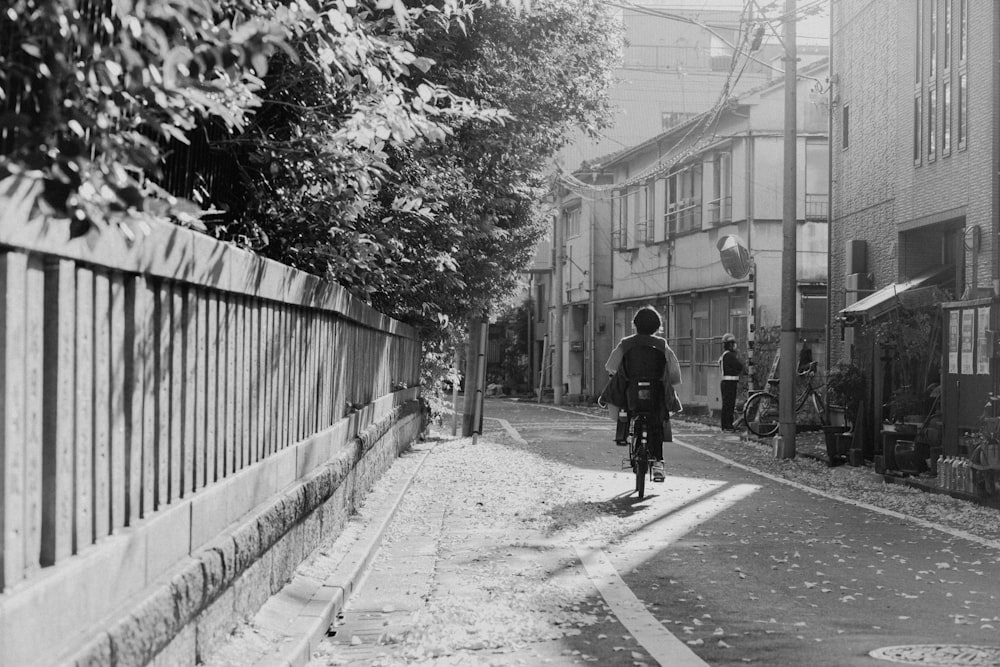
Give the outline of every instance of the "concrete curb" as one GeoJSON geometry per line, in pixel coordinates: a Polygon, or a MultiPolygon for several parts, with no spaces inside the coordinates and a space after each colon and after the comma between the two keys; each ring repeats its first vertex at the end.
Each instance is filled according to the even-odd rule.
{"type": "Polygon", "coordinates": [[[281,591],[269,598],[253,619],[253,625],[265,632],[278,637],[275,647],[253,663],[254,667],[304,667],[308,662],[347,600],[363,578],[383,539],[388,526],[394,517],[411,484],[434,446],[420,454],[419,460],[393,496],[381,502],[371,520],[337,566],[323,579],[297,574],[281,591]]]}

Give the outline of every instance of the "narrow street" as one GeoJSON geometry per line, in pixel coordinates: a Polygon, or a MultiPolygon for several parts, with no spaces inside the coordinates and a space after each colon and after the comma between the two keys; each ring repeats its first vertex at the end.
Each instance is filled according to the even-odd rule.
{"type": "MultiPolygon", "coordinates": [[[[896,652],[914,664],[997,665],[1000,649],[970,652],[960,661],[953,646],[996,646],[1000,615],[1000,545],[992,539],[967,539],[963,531],[923,520],[911,521],[890,510],[876,511],[867,503],[812,491],[768,473],[759,474],[713,450],[739,441],[700,424],[675,422],[675,444],[666,446],[667,480],[636,501],[631,474],[620,470],[621,451],[611,445],[611,422],[579,411],[504,400],[488,400],[485,434],[476,440],[442,438],[417,446],[430,452],[417,471],[366,577],[310,664],[479,664],[854,665],[885,664],[868,653],[894,646],[931,645],[896,652]]],[[[801,458],[794,464],[830,476],[872,476],[865,469],[829,468],[801,458]]],[[[909,495],[920,492],[886,485],[879,493],[909,495]]],[[[947,508],[959,502],[940,496],[947,508]]],[[[866,488],[848,481],[843,488],[866,488]]]]}

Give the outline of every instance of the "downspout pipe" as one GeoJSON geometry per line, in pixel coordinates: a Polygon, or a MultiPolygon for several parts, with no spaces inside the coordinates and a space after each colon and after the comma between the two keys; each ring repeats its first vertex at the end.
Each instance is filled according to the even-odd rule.
{"type": "MultiPolygon", "coordinates": [[[[832,353],[832,340],[833,328],[832,324],[833,304],[832,299],[833,293],[832,282],[833,254],[832,241],[834,192],[833,183],[833,104],[835,97],[833,81],[835,80],[834,63],[834,50],[831,39],[831,47],[828,57],[829,84],[828,89],[828,134],[827,138],[828,158],[828,194],[827,229],[827,300],[825,368],[829,371],[831,367],[832,353]]],[[[833,15],[837,10],[836,3],[830,3],[829,33],[832,38],[834,26],[833,15]]]]}

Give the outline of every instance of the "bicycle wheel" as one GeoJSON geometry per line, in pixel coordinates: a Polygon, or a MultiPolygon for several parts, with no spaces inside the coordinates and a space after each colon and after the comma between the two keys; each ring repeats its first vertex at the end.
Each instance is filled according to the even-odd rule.
{"type": "Polygon", "coordinates": [[[636,479],[636,490],[638,498],[642,499],[644,495],[645,481],[649,466],[646,425],[644,419],[637,418],[633,425],[633,436],[634,450],[632,459],[633,469],[636,479]]]}
{"type": "Polygon", "coordinates": [[[765,437],[773,435],[777,432],[779,424],[778,398],[766,391],[761,391],[749,397],[744,408],[744,420],[749,431],[760,437],[765,437]]]}
{"type": "Polygon", "coordinates": [[[811,400],[818,416],[818,420],[821,426],[827,426],[828,422],[826,410],[822,397],[817,392],[813,391],[811,394],[811,400]]]}
{"type": "Polygon", "coordinates": [[[644,499],[644,494],[645,482],[648,470],[648,457],[645,451],[645,446],[640,447],[640,451],[636,458],[635,472],[636,478],[636,491],[639,499],[644,499]]]}

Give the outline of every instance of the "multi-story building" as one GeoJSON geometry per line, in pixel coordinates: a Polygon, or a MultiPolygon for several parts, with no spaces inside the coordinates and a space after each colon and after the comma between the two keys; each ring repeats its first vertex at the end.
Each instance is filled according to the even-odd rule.
{"type": "MultiPolygon", "coordinates": [[[[782,174],[784,123],[784,85],[778,80],[723,103],[632,148],[586,165],[588,174],[599,173],[612,179],[612,185],[587,189],[578,177],[575,189],[582,199],[610,199],[610,225],[600,226],[611,249],[612,319],[607,331],[612,341],[631,333],[631,318],[637,308],[650,303],[665,314],[665,332],[683,367],[683,385],[678,392],[686,406],[720,407],[717,363],[723,333],[732,332],[745,343],[751,323],[755,323],[758,341],[781,322],[782,174]],[[749,278],[732,278],[723,268],[717,244],[726,236],[736,237],[749,250],[755,269],[749,278]]],[[[823,59],[799,69],[798,98],[797,311],[800,330],[818,359],[825,356],[827,297],[828,134],[827,61],[823,59]]]]}
{"type": "MultiPolygon", "coordinates": [[[[613,125],[596,137],[578,136],[559,156],[560,169],[599,189],[606,186],[611,175],[589,168],[587,161],[625,147],[635,145],[683,123],[713,107],[726,85],[732,95],[770,81],[775,71],[774,60],[778,49],[765,41],[746,64],[739,79],[731,81],[734,47],[744,49],[756,30],[749,16],[736,11],[658,7],[655,2],[645,2],[621,10],[626,42],[622,66],[616,71],[611,100],[618,111],[613,125]]],[[[562,267],[562,284],[555,285],[555,277],[532,273],[537,292],[546,292],[550,311],[538,313],[532,358],[537,366],[533,377],[542,377],[544,386],[551,386],[554,354],[561,354],[562,387],[571,396],[597,394],[607,378],[602,366],[613,345],[610,266],[609,199],[596,201],[592,193],[564,187],[555,192],[556,213],[551,241],[559,235],[563,242],[552,246],[561,262],[539,254],[545,264],[562,267]],[[555,328],[551,310],[562,301],[561,327],[555,328]]],[[[547,297],[535,296],[536,306],[547,297]]],[[[804,58],[818,57],[805,51],[804,58]]]]}
{"type": "Polygon", "coordinates": [[[900,354],[869,335],[881,321],[899,314],[895,306],[920,301],[916,292],[936,283],[939,296],[938,353],[925,361],[927,370],[911,389],[922,393],[927,379],[941,379],[945,452],[959,453],[961,429],[975,427],[987,393],[994,385],[994,301],[1000,290],[1000,253],[996,253],[998,182],[997,96],[999,92],[998,27],[1000,4],[962,0],[841,0],[831,5],[832,57],[832,163],[833,191],[830,268],[831,306],[835,327],[831,351],[833,361],[856,360],[871,371],[871,392],[868,401],[871,453],[896,392],[907,390],[890,362],[900,354]]]}

